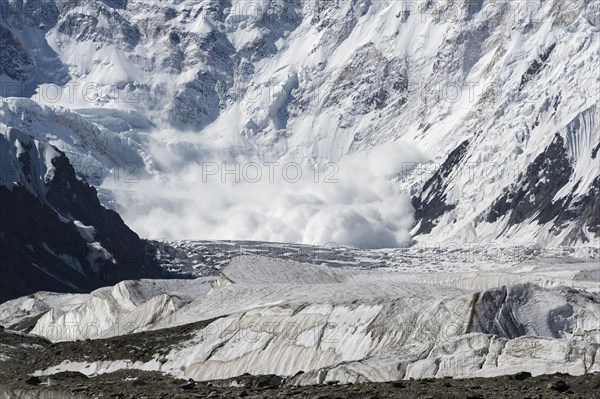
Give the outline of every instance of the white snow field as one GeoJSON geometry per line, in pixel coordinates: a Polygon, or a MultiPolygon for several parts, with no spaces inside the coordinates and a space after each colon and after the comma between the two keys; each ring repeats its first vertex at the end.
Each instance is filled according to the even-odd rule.
{"type": "Polygon", "coordinates": [[[39,316],[32,332],[54,341],[92,339],[185,325],[201,321],[212,321],[187,339],[156,354],[151,361],[65,362],[37,373],[48,374],[68,370],[94,375],[124,369],[156,370],[176,376],[201,380],[228,378],[245,374],[275,374],[294,378],[296,384],[310,384],[330,381],[353,382],[452,376],[457,377],[493,376],[528,371],[535,375],[558,372],[581,374],[600,371],[600,290],[597,260],[534,259],[494,269],[472,271],[412,273],[391,268],[368,269],[340,264],[334,267],[250,255],[234,258],[221,274],[188,281],[143,281],[126,282],[85,295],[40,294],[0,305],[0,325],[39,316]]]}

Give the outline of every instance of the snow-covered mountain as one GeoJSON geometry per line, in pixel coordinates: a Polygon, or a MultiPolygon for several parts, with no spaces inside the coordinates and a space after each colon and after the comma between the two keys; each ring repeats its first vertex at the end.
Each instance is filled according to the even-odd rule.
{"type": "Polygon", "coordinates": [[[126,279],[149,277],[159,278],[167,276],[147,252],[147,244],[128,228],[116,212],[107,209],[100,204],[95,188],[78,179],[65,154],[49,144],[38,141],[14,128],[7,128],[0,123],[0,157],[2,164],[0,179],[0,243],[0,268],[2,275],[0,282],[0,302],[43,290],[62,292],[85,292],[126,279]]]}
{"type": "MultiPolygon", "coordinates": [[[[34,374],[40,378],[69,370],[92,376],[123,370],[156,371],[179,378],[209,380],[252,374],[275,374],[294,384],[379,381],[437,377],[487,377],[521,372],[582,374],[600,372],[598,259],[600,246],[600,0],[406,0],[163,0],[0,0],[0,301],[31,294],[0,304],[0,327],[58,342],[93,339],[103,352],[62,353],[55,349],[34,374]],[[148,337],[154,336],[125,352],[109,350],[118,337],[148,337]],[[164,270],[198,277],[193,280],[149,280],[166,275],[164,270]],[[193,239],[234,239],[250,241],[197,241],[193,239]],[[190,241],[144,242],[143,238],[190,241]]],[[[10,362],[15,348],[0,345],[0,362],[10,362]]]]}
{"type": "Polygon", "coordinates": [[[126,221],[144,235],[166,238],[225,238],[294,241],[329,240],[356,246],[374,246],[366,237],[377,237],[382,246],[397,246],[410,235],[422,242],[491,242],[501,245],[597,245],[600,239],[599,85],[599,0],[516,2],[510,0],[336,1],[224,1],[202,0],[43,1],[9,0],[2,2],[0,81],[4,97],[25,96],[33,100],[3,98],[0,121],[50,143],[68,153],[80,175],[105,186],[103,202],[122,212],[126,221]],[[299,162],[304,168],[333,161],[348,169],[338,187],[353,198],[343,213],[330,210],[319,218],[343,231],[360,230],[362,234],[334,234],[314,218],[314,202],[331,203],[337,200],[320,188],[271,190],[267,196],[281,213],[263,208],[264,196],[237,194],[246,200],[244,208],[224,205],[213,213],[214,221],[189,203],[198,197],[223,205],[231,194],[216,183],[184,196],[191,186],[201,186],[201,162],[215,161],[231,163],[256,161],[299,162]],[[370,199],[355,195],[365,186],[349,184],[360,168],[342,162],[347,156],[397,141],[406,149],[378,160],[393,165],[380,180],[396,176],[393,190],[403,192],[404,198],[389,195],[390,189],[373,191],[370,199]],[[174,194],[168,198],[159,190],[164,181],[174,194]],[[165,217],[178,227],[156,228],[165,217]],[[223,227],[222,221],[237,217],[238,225],[223,227]],[[144,184],[144,180],[159,177],[162,183],[144,184]],[[181,228],[192,219],[197,223],[181,228]]]}

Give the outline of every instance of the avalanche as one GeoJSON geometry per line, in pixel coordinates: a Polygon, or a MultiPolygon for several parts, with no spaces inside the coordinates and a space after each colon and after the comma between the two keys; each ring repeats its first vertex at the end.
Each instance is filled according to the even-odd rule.
{"type": "MultiPolygon", "coordinates": [[[[600,232],[598,228],[599,165],[597,161],[599,89],[599,0],[581,1],[546,0],[537,2],[444,0],[319,2],[271,0],[218,2],[210,0],[100,2],[44,1],[38,12],[31,12],[32,4],[9,0],[2,7],[5,46],[0,51],[10,61],[0,72],[4,98],[21,94],[32,99],[2,98],[0,121],[66,151],[81,176],[102,187],[103,203],[120,211],[131,227],[153,238],[194,239],[242,239],[303,242],[331,240],[341,245],[374,247],[365,237],[371,235],[387,246],[398,246],[412,237],[423,243],[494,242],[503,245],[597,245],[600,232]],[[206,190],[188,190],[202,185],[197,178],[202,162],[216,160],[230,164],[257,162],[297,162],[306,170],[329,163],[342,164],[346,157],[397,141],[420,157],[395,157],[405,163],[393,178],[367,180],[370,188],[388,183],[404,195],[384,196],[376,189],[370,203],[359,197],[342,212],[325,212],[340,233],[334,234],[310,218],[315,203],[331,203],[331,197],[311,191],[294,196],[296,186],[272,189],[263,197],[248,189],[235,195],[246,200],[243,206],[227,206],[231,187],[218,183],[206,190]],[[178,197],[165,198],[159,188],[166,184],[178,197]],[[270,213],[263,210],[266,199],[277,202],[270,213]],[[358,224],[365,233],[358,238],[350,234],[358,224]],[[197,202],[214,204],[209,215],[197,202]],[[411,220],[410,196],[416,212],[414,226],[411,220]],[[302,234],[297,224],[320,234],[302,234]]],[[[358,197],[351,172],[337,186],[358,197]]]]}

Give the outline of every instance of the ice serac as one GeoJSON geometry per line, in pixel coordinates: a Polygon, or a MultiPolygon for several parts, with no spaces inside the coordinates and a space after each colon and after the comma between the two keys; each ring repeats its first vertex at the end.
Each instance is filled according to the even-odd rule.
{"type": "Polygon", "coordinates": [[[39,291],[72,292],[85,292],[126,279],[163,276],[162,271],[146,252],[146,244],[134,232],[129,229],[115,212],[100,205],[95,189],[77,178],[74,170],[64,154],[51,145],[41,142],[13,128],[6,128],[0,125],[0,158],[2,165],[0,180],[0,245],[2,252],[0,267],[3,276],[0,282],[0,302],[39,291]]]}
{"type": "MultiPolygon", "coordinates": [[[[144,159],[149,155],[140,147],[126,137],[114,133],[128,131],[133,126],[146,129],[149,125],[145,118],[136,113],[126,113],[107,110],[103,111],[81,111],[86,117],[66,109],[57,109],[39,104],[31,99],[14,97],[8,98],[0,98],[0,125],[4,131],[9,128],[21,131],[41,142],[50,144],[66,154],[78,177],[93,185],[98,185],[109,176],[131,182],[133,178],[144,178],[147,174],[144,167],[144,159]],[[126,169],[127,165],[136,165],[135,176],[130,176],[126,169]],[[93,122],[100,121],[110,127],[109,129],[93,122]]],[[[153,166],[148,166],[150,171],[154,170],[153,166]]]]}
{"type": "Polygon", "coordinates": [[[483,271],[479,275],[457,272],[446,275],[370,270],[347,266],[327,267],[255,256],[242,256],[234,260],[219,276],[180,283],[151,281],[129,282],[95,292],[82,304],[78,298],[56,303],[36,321],[33,332],[55,341],[107,337],[149,330],[160,333],[161,329],[202,324],[181,342],[160,351],[150,361],[116,360],[90,363],[61,363],[38,373],[45,374],[66,370],[79,371],[92,375],[130,368],[165,372],[179,377],[207,380],[233,377],[245,374],[274,374],[287,377],[297,384],[324,383],[330,381],[354,382],[385,381],[407,378],[496,376],[526,371],[536,374],[563,372],[582,374],[600,370],[596,355],[600,349],[598,338],[600,314],[599,293],[586,290],[585,283],[594,284],[589,263],[579,261],[560,265],[539,263],[520,264],[504,270],[505,284],[498,285],[497,272],[483,271]],[[575,279],[584,285],[570,289],[564,285],[575,279]],[[532,273],[520,274],[523,268],[530,269],[532,273]]]}
{"type": "Polygon", "coordinates": [[[177,310],[208,292],[216,278],[202,278],[195,280],[146,280],[124,281],[112,287],[104,287],[83,296],[70,296],[61,301],[49,300],[44,296],[38,300],[42,306],[29,307],[15,315],[13,309],[17,307],[23,309],[22,300],[10,301],[0,306],[0,323],[9,324],[4,319],[12,321],[24,318],[35,318],[36,322],[32,328],[31,332],[55,341],[67,341],[77,339],[95,339],[129,334],[152,327],[177,310]]]}

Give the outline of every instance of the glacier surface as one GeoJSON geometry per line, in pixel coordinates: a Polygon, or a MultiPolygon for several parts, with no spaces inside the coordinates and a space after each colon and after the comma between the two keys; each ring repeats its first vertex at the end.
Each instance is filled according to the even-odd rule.
{"type": "Polygon", "coordinates": [[[41,294],[0,305],[0,323],[7,325],[19,320],[34,320],[33,333],[55,341],[94,339],[203,323],[187,338],[154,354],[150,361],[108,360],[89,363],[67,361],[37,373],[43,375],[68,370],[94,375],[125,369],[155,370],[176,376],[201,380],[229,378],[245,374],[278,374],[297,384],[324,383],[330,381],[357,382],[452,376],[459,378],[495,376],[527,371],[535,375],[562,372],[579,375],[599,371],[598,356],[600,349],[600,291],[597,276],[597,262],[537,259],[489,270],[442,272],[408,272],[400,270],[356,267],[347,265],[328,266],[250,255],[235,257],[220,274],[188,281],[145,280],[125,282],[83,296],[41,294]]]}

